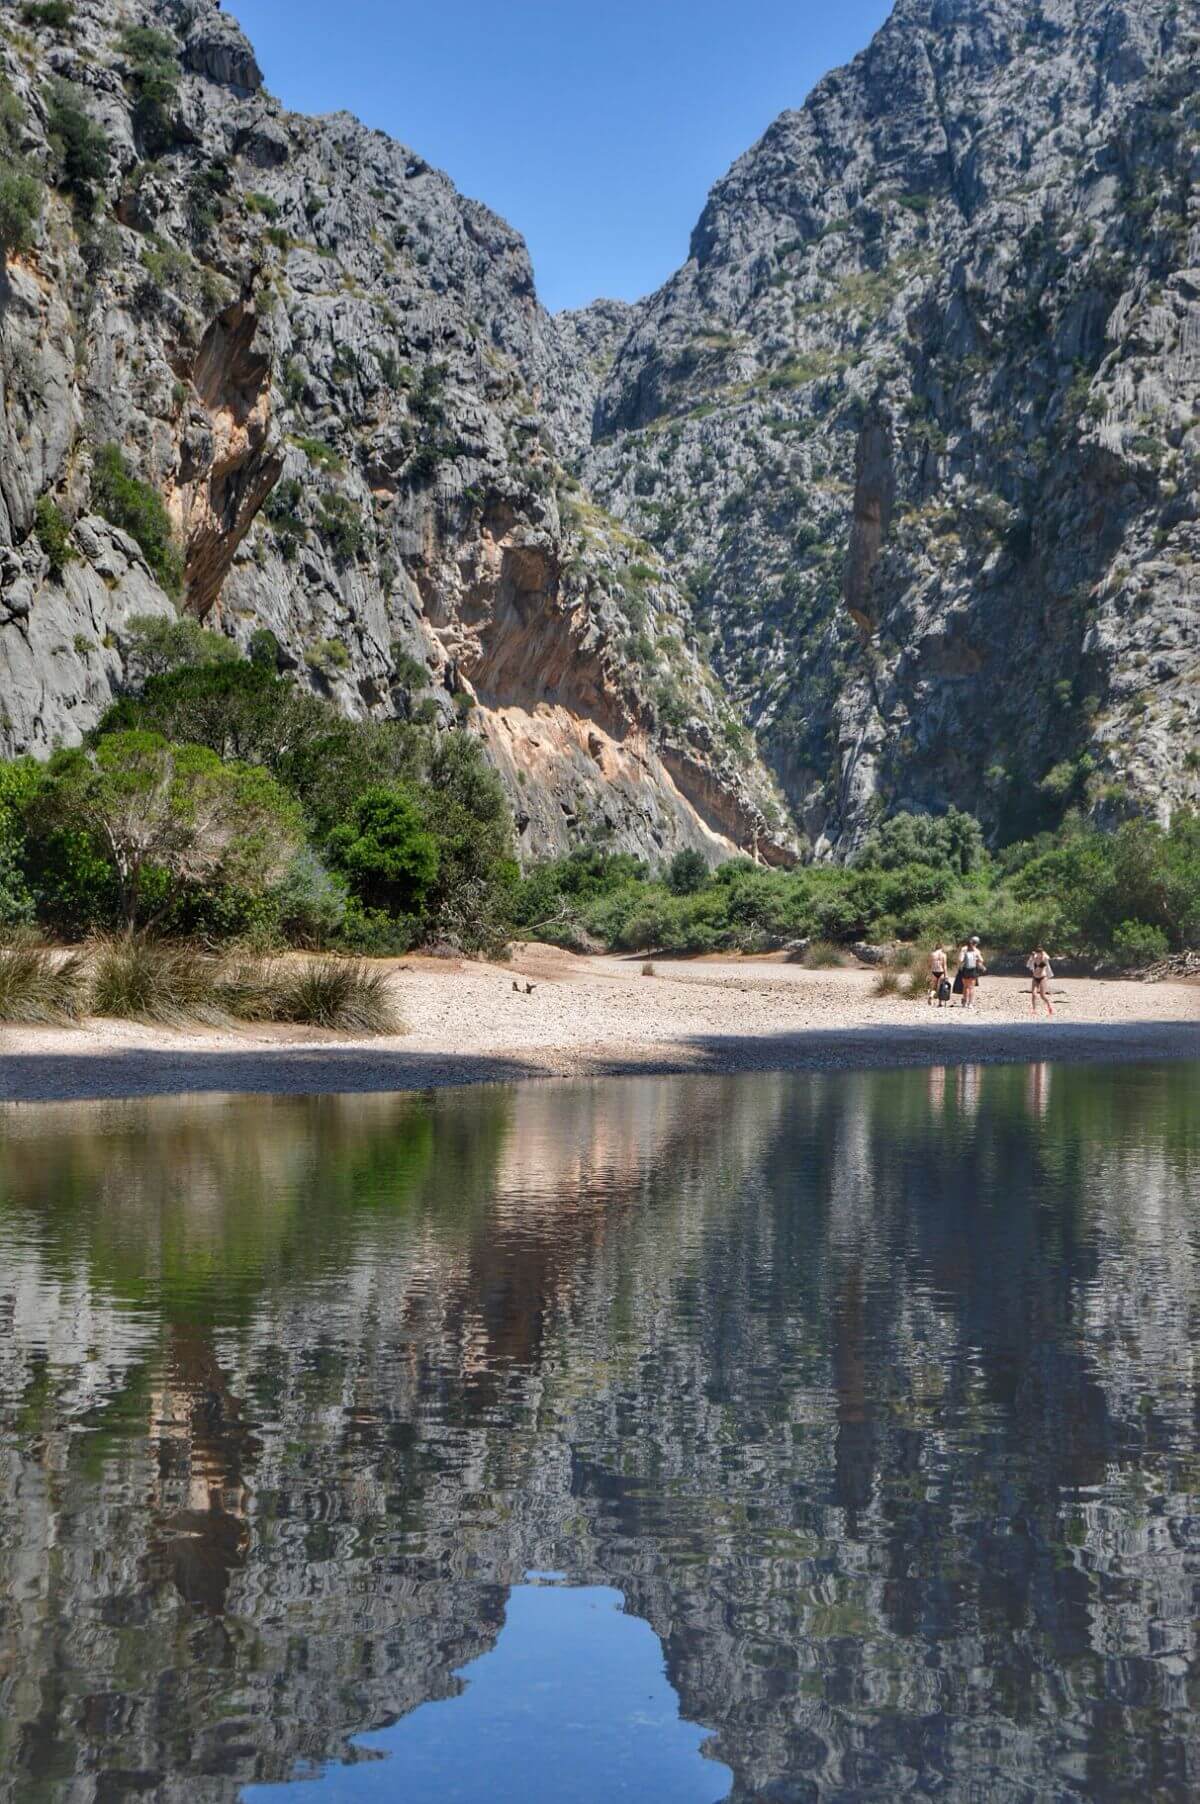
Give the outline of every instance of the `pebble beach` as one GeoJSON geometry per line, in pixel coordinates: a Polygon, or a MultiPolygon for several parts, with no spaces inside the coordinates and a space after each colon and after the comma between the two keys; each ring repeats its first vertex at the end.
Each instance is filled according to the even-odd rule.
{"type": "Polygon", "coordinates": [[[662,1072],[821,1069],[1051,1060],[1113,1061],[1200,1057],[1200,983],[1086,978],[1053,981],[1054,1020],[1031,1014],[1028,980],[1015,977],[986,977],[976,1010],[930,1008],[921,998],[876,994],[877,973],[861,968],[814,971],[773,959],[724,958],[671,962],[576,956],[546,946],[519,946],[509,961],[492,963],[418,958],[391,961],[388,968],[406,1030],[402,1035],[356,1042],[314,1030],[267,1027],[174,1031],[136,1023],[92,1020],[73,1028],[0,1028],[0,1100],[102,1098],[203,1091],[301,1093],[366,1090],[419,1090],[453,1084],[662,1072]]]}

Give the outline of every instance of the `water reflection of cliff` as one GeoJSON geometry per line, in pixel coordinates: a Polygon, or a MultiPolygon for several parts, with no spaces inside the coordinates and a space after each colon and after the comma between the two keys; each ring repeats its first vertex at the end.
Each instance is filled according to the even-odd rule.
{"type": "Polygon", "coordinates": [[[627,1082],[429,1099],[364,1098],[9,1109],[0,1149],[0,1762],[11,1796],[218,1798],[335,1754],[346,1735],[445,1694],[498,1631],[507,1588],[530,1566],[619,1587],[659,1633],[687,1715],[714,1728],[740,1798],[885,1797],[936,1790],[993,1797],[1190,1796],[1200,1777],[1186,1713],[1195,1703],[1197,1168],[1193,1073],[987,1070],[961,1094],[955,1074],[627,1082]]]}

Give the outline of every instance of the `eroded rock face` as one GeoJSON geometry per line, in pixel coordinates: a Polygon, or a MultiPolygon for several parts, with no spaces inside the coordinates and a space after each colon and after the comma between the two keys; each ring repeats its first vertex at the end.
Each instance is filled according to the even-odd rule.
{"type": "MultiPolygon", "coordinates": [[[[881,809],[968,807],[998,839],[1053,824],[1073,805],[1105,819],[1200,799],[1195,761],[1200,445],[1200,27],[1174,0],[903,0],[867,51],[778,120],[712,191],[683,269],[653,298],[545,315],[522,239],[413,152],[343,114],[312,121],[288,114],[264,91],[250,45],[213,0],[78,0],[72,34],[33,29],[31,51],[0,43],[34,160],[50,171],[44,97],[53,70],[109,135],[113,162],[94,221],[54,194],[33,255],[9,267],[0,297],[0,549],[6,550],[0,669],[27,671],[4,751],[75,736],[90,707],[55,681],[34,702],[27,653],[38,610],[61,608],[30,530],[38,496],[52,494],[71,520],[87,513],[92,449],[113,440],[167,499],[187,558],[185,605],[241,642],[268,625],[287,668],[351,712],[419,713],[483,736],[506,780],[527,852],[559,850],[593,833],[657,859],[684,845],[786,860],[805,835],[818,856],[850,853],[881,809]],[[118,32],[134,21],[168,32],[180,58],[169,148],[148,155],[118,32]]],[[[96,630],[119,650],[121,620],[95,592],[96,630]]]]}
{"type": "Polygon", "coordinates": [[[184,8],[184,18],[192,16],[185,40],[184,56],[187,68],[246,97],[262,89],[263,78],[251,45],[235,21],[208,5],[196,3],[184,8]]]}
{"type": "Polygon", "coordinates": [[[754,727],[799,819],[820,849],[850,850],[879,808],[968,806],[999,835],[1051,824],[1072,804],[1112,817],[1129,805],[1164,810],[1200,798],[1191,755],[1197,721],[1197,491],[1200,460],[1200,35],[1196,13],[1167,1],[901,0],[870,48],[775,123],[714,189],[679,274],[640,307],[602,385],[584,479],[610,512],[647,536],[699,592],[719,674],[754,727]]]}
{"type": "Polygon", "coordinates": [[[186,582],[189,607],[203,619],[216,606],[237,549],[284,467],[281,446],[273,428],[270,387],[272,362],[269,342],[260,342],[259,320],[253,304],[239,300],[218,316],[205,331],[191,376],[198,406],[191,417],[192,436],[181,441],[179,503],[186,546],[186,582]]]}
{"type": "Polygon", "coordinates": [[[312,121],[288,114],[265,92],[249,43],[213,0],[143,0],[120,9],[79,0],[70,34],[39,28],[32,63],[0,39],[6,74],[25,107],[33,159],[54,172],[43,107],[51,68],[110,139],[112,164],[92,222],[58,192],[49,199],[34,254],[10,268],[0,304],[0,379],[4,386],[0,546],[11,554],[0,626],[0,681],[22,697],[0,725],[0,750],[11,753],[78,737],[119,682],[129,581],[151,610],[169,605],[129,545],[132,575],[109,587],[88,562],[80,529],[63,585],[54,585],[31,527],[37,497],[50,494],[71,521],[86,513],[93,450],[113,441],[167,502],[185,559],[184,607],[244,643],[263,625],[276,633],[284,665],[347,711],[430,715],[443,729],[479,732],[508,783],[526,854],[563,850],[592,833],[657,860],[689,844],[717,858],[761,846],[765,857],[793,856],[779,798],[696,645],[688,602],[653,549],[614,523],[580,489],[565,460],[589,441],[597,391],[632,310],[610,303],[559,328],[540,307],[522,239],[413,152],[343,115],[312,121]],[[135,22],[166,32],[180,59],[169,146],[149,155],[120,30],[135,22]],[[73,623],[86,588],[89,619],[110,654],[93,682],[45,680],[40,645],[73,623]]]}

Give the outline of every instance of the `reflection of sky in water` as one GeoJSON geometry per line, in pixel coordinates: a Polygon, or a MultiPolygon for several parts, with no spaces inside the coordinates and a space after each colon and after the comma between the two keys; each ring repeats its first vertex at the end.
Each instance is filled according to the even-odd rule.
{"type": "Polygon", "coordinates": [[[678,1700],[665,1675],[660,1644],[648,1624],[623,1612],[621,1593],[605,1587],[514,1586],[496,1647],[457,1674],[464,1688],[457,1697],[424,1705],[392,1727],[357,1739],[354,1745],[374,1756],[361,1764],[333,1767],[299,1793],[292,1785],[247,1787],[247,1804],[314,1796],[323,1800],[404,1800],[404,1804],[528,1804],[537,1799],[560,1804],[612,1804],[624,1798],[667,1804],[715,1804],[729,1795],[730,1770],[699,1753],[708,1732],[680,1719],[678,1700]]]}

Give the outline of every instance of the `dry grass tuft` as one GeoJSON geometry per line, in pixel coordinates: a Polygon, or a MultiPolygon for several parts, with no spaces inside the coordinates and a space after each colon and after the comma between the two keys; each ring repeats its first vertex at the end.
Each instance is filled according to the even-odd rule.
{"type": "Polygon", "coordinates": [[[31,1025],[64,1025],[78,1020],[87,1012],[86,975],[85,961],[79,954],[58,954],[31,942],[18,940],[0,949],[0,1021],[31,1025]]]}
{"type": "Polygon", "coordinates": [[[274,1019],[364,1035],[386,1035],[403,1031],[386,973],[357,960],[332,956],[277,969],[274,1019]]]}
{"type": "Polygon", "coordinates": [[[92,1010],[96,1015],[172,1027],[196,1024],[224,1025],[232,1018],[221,997],[222,961],[190,942],[160,940],[140,934],[128,937],[96,940],[90,949],[92,1010]]]}
{"type": "Polygon", "coordinates": [[[811,970],[842,968],[845,963],[845,955],[838,947],[827,941],[815,941],[806,948],[803,958],[804,967],[811,970]]]}
{"type": "Polygon", "coordinates": [[[95,1014],[173,1027],[198,1024],[227,1025],[233,1022],[273,1022],[315,1026],[361,1035],[387,1034],[402,1031],[386,973],[360,960],[331,956],[294,962],[250,957],[221,958],[191,944],[139,938],[98,942],[92,952],[92,1004],[95,1014]]]}

